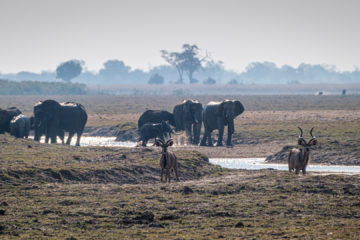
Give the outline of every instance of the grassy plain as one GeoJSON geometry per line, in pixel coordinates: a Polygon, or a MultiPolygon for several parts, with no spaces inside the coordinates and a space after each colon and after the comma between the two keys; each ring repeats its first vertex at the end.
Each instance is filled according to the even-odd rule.
{"type": "MultiPolygon", "coordinates": [[[[158,162],[160,150],[153,147],[132,149],[93,147],[80,148],[58,145],[48,145],[36,143],[30,140],[19,140],[7,135],[0,135],[0,239],[6,239],[295,239],[358,239],[360,232],[360,175],[324,175],[310,172],[308,176],[294,176],[284,172],[272,170],[252,171],[223,169],[208,163],[206,156],[265,157],[278,152],[296,142],[298,124],[308,131],[313,125],[320,144],[312,153],[314,162],[359,164],[360,118],[360,96],[345,96],[192,96],[204,103],[225,98],[236,98],[243,102],[247,111],[236,119],[236,133],[234,137],[235,148],[220,148],[178,147],[172,149],[179,158],[180,183],[160,184],[158,162]]],[[[72,96],[66,97],[40,96],[0,96],[0,108],[16,106],[26,113],[31,113],[33,104],[38,100],[52,98],[62,101],[74,101],[82,103],[89,113],[89,127],[100,128],[106,126],[135,127],[138,116],[147,108],[165,109],[170,111],[183,97],[171,96],[130,97],[104,96],[72,96]]]]}

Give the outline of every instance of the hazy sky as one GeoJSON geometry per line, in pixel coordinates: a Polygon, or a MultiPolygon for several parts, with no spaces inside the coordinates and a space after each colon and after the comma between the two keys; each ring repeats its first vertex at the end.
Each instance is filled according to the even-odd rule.
{"type": "Polygon", "coordinates": [[[242,72],[251,61],[272,61],[279,65],[287,64],[295,66],[302,62],[314,64],[334,64],[340,70],[353,70],[355,65],[360,67],[360,1],[354,0],[30,0],[0,0],[0,73],[17,72],[23,70],[39,72],[43,70],[54,70],[60,62],[75,58],[84,60],[89,70],[99,70],[107,59],[119,59],[134,68],[144,69],[166,63],[159,54],[161,49],[179,51],[183,43],[197,44],[202,49],[210,52],[214,60],[222,60],[227,68],[242,72]]]}

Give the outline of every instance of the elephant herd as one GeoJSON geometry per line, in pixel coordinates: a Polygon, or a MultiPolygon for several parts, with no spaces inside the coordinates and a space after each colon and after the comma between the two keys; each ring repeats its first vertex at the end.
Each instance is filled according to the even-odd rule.
{"type": "Polygon", "coordinates": [[[244,107],[239,100],[224,100],[220,102],[209,102],[204,108],[200,102],[196,100],[185,100],[175,106],[172,114],[166,111],[154,110],[147,110],[141,115],[138,121],[138,125],[140,136],[140,141],[142,141],[142,145],[145,146],[147,141],[152,138],[159,138],[164,142],[164,136],[181,131],[185,131],[188,138],[189,143],[204,146],[213,146],[211,135],[212,131],[217,129],[219,133],[216,146],[223,146],[223,137],[225,126],[227,126],[228,132],[228,137],[226,143],[227,146],[232,146],[232,135],[235,131],[234,126],[234,119],[244,112],[244,107]],[[202,125],[204,125],[204,134],[200,143],[200,134],[202,125]],[[171,124],[174,128],[170,128],[171,124]]]}
{"type": "Polygon", "coordinates": [[[50,138],[52,143],[56,143],[57,136],[64,142],[64,131],[69,133],[66,144],[70,144],[72,138],[75,133],[77,134],[76,146],[80,146],[80,139],[87,121],[87,114],[85,109],[81,104],[70,102],[59,103],[54,100],[44,100],[46,101],[41,101],[35,104],[33,112],[35,115],[29,118],[21,114],[21,111],[15,107],[13,107],[6,109],[0,109],[0,133],[8,132],[12,135],[19,138],[26,138],[29,136],[30,128],[35,130],[34,140],[39,141],[42,135],[45,135],[45,140],[47,144],[50,138]]]}
{"type": "MultiPolygon", "coordinates": [[[[164,141],[164,137],[176,134],[180,131],[185,131],[188,138],[189,143],[196,145],[200,143],[201,146],[213,146],[211,134],[216,128],[219,132],[216,146],[222,146],[224,130],[226,125],[228,131],[226,145],[231,147],[232,143],[232,135],[234,132],[234,119],[239,115],[244,112],[244,106],[237,100],[224,100],[220,102],[209,102],[204,108],[198,100],[185,100],[173,107],[173,113],[159,110],[146,110],[140,117],[138,121],[140,140],[145,147],[148,140],[154,138],[158,138],[164,141]],[[204,125],[204,133],[200,142],[200,136],[202,125],[204,125]]],[[[34,116],[29,118],[22,114],[20,110],[15,107],[4,109],[0,109],[0,133],[8,132],[12,135],[19,138],[28,138],[30,129],[34,129],[34,140],[40,141],[41,136],[45,135],[45,142],[57,143],[56,142],[58,136],[64,144],[64,132],[68,132],[68,136],[66,144],[70,144],[71,140],[75,133],[77,134],[76,146],[80,146],[80,139],[84,129],[88,117],[85,109],[81,104],[73,102],[66,102],[60,103],[54,100],[39,101],[34,107],[33,112],[34,116]]]]}

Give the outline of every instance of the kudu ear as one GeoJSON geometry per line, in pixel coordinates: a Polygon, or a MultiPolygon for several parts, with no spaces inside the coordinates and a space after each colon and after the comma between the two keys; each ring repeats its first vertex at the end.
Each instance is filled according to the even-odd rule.
{"type": "Polygon", "coordinates": [[[168,146],[173,146],[174,142],[173,143],[173,139],[169,139],[166,144],[168,146]]]}
{"type": "Polygon", "coordinates": [[[159,147],[163,145],[162,144],[159,140],[156,140],[155,143],[155,145],[159,147]]]}
{"type": "Polygon", "coordinates": [[[311,139],[309,145],[315,145],[313,146],[317,145],[317,140],[315,139],[311,139]]]}

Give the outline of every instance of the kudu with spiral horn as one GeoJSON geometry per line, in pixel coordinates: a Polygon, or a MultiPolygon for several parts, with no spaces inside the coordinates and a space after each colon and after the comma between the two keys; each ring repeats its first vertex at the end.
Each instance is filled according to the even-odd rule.
{"type": "Polygon", "coordinates": [[[174,153],[168,151],[168,147],[172,146],[173,145],[173,141],[174,140],[170,139],[165,142],[160,139],[155,140],[155,145],[158,146],[162,147],[162,151],[160,161],[161,181],[163,181],[163,175],[165,170],[165,183],[166,181],[170,182],[171,180],[170,174],[172,170],[175,172],[176,180],[179,181],[178,172],[178,164],[177,159],[174,153]]]}
{"type": "Polygon", "coordinates": [[[290,174],[293,170],[295,170],[295,174],[299,174],[299,173],[301,169],[304,176],[306,173],[306,166],[309,164],[310,160],[309,155],[311,146],[313,146],[317,144],[317,139],[313,136],[312,132],[314,128],[314,127],[310,130],[310,134],[312,138],[307,142],[303,137],[303,130],[299,127],[298,127],[300,131],[300,135],[298,138],[298,145],[302,146],[304,148],[298,149],[299,148],[294,148],[290,151],[288,159],[288,165],[290,174]]]}

